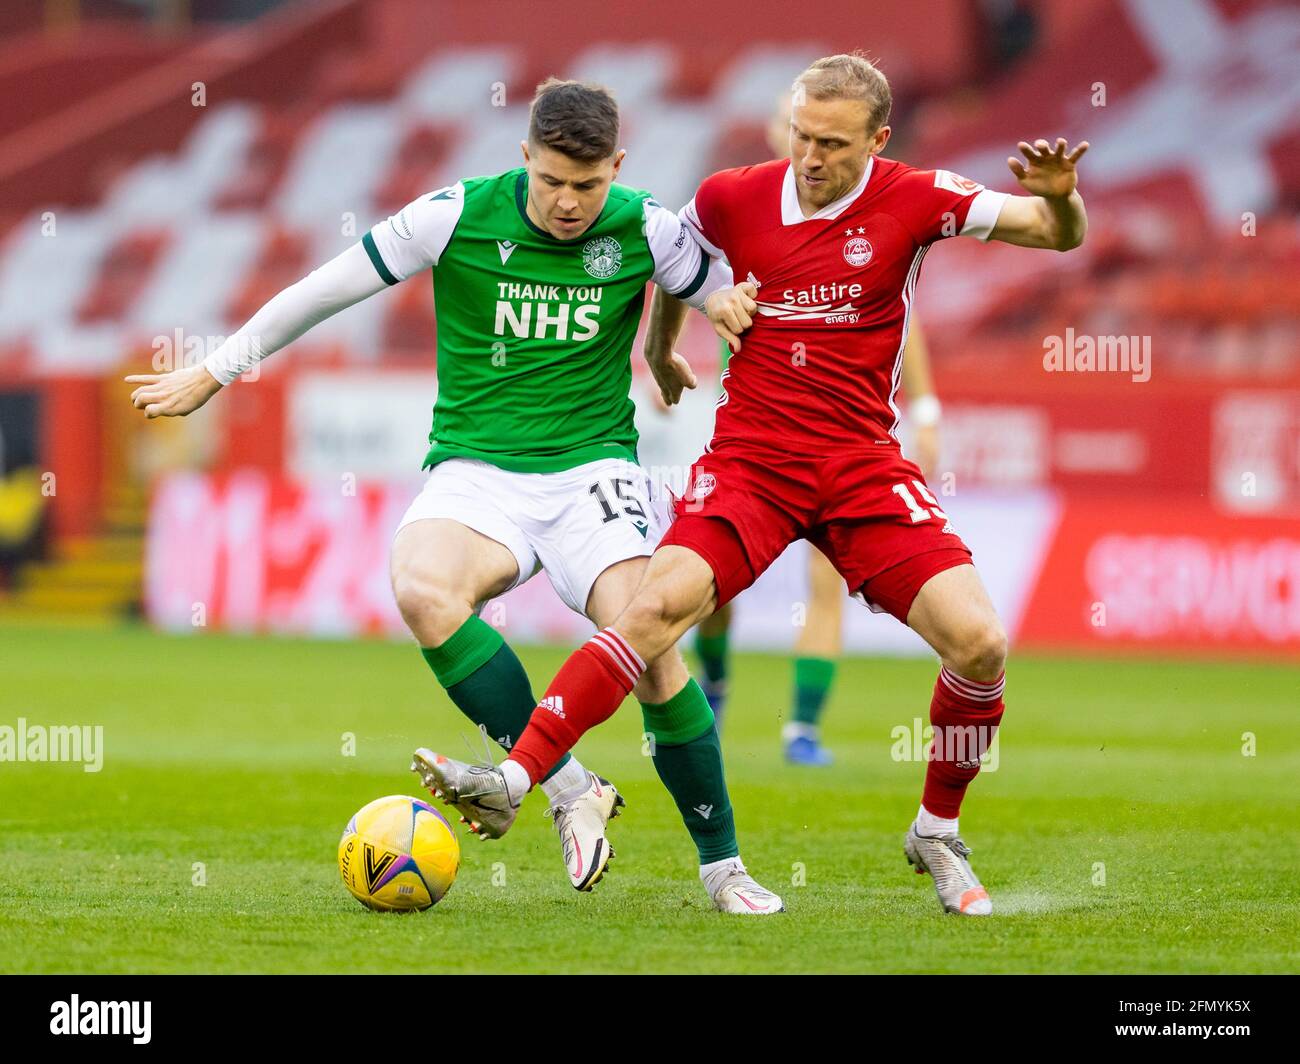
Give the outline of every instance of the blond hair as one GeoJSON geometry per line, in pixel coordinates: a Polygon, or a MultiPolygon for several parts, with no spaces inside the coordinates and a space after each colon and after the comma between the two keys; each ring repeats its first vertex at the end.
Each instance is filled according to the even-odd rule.
{"type": "Polygon", "coordinates": [[[819,58],[795,79],[794,90],[797,99],[801,87],[806,94],[816,100],[842,99],[857,100],[866,104],[869,112],[868,131],[873,133],[888,122],[892,104],[892,95],[887,80],[881,71],[860,51],[819,58]]]}

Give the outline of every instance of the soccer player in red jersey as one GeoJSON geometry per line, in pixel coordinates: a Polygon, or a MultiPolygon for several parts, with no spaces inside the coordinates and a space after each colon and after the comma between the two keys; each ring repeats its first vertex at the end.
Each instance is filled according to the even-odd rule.
{"type": "MultiPolygon", "coordinates": [[[[844,584],[834,566],[820,550],[808,551],[808,591],[805,620],[794,643],[793,696],[790,717],[780,729],[785,758],[792,765],[828,767],[834,762],[829,750],[821,743],[820,721],[829,696],[842,646],[844,584]]],[[[938,426],[941,410],[934,388],[929,355],[920,324],[913,315],[901,359],[901,387],[907,401],[906,413],[912,429],[911,456],[929,481],[939,461],[938,426]]],[[[722,729],[730,665],[729,640],[733,609],[729,601],[697,625],[695,647],[704,673],[699,683],[713,712],[719,733],[722,729]]],[[[792,101],[790,92],[782,92],[765,133],[773,157],[788,157],[792,101]]],[[[724,370],[731,350],[724,344],[722,361],[724,370]]]]}
{"type": "MultiPolygon", "coordinates": [[[[705,251],[728,260],[740,285],[712,294],[707,309],[715,328],[735,351],[726,375],[712,440],[675,507],[676,516],[625,611],[566,660],[498,774],[500,787],[514,803],[588,730],[614,713],[649,662],[669,650],[688,629],[750,585],[794,539],[807,538],[831,560],[853,593],[876,611],[888,611],[923,637],[942,659],[929,713],[935,734],[918,815],[905,836],[905,854],[918,872],[930,872],[944,911],[985,916],[992,908],[958,833],[958,809],[1002,717],[1006,636],[966,548],[916,466],[900,452],[895,394],[920,263],[936,240],[961,235],[1065,252],[1081,244],[1087,227],[1075,169],[1088,144],[1022,142],[1008,166],[1027,195],[1003,195],[945,170],[923,171],[880,156],[889,139],[890,90],[884,75],[856,53],[819,59],[795,80],[788,159],[716,173],[704,181],[683,215],[705,251]]],[[[656,294],[646,348],[672,348],[685,311],[656,294]]],[[[660,381],[667,402],[680,398],[681,383],[660,381]]]]}

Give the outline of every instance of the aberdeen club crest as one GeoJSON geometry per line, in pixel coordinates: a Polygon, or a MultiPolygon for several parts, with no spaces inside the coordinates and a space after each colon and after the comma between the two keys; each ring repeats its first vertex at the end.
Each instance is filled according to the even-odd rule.
{"type": "Polygon", "coordinates": [[[873,256],[874,252],[871,244],[863,236],[851,236],[846,242],[843,249],[843,257],[851,266],[860,267],[867,265],[873,256]]]}

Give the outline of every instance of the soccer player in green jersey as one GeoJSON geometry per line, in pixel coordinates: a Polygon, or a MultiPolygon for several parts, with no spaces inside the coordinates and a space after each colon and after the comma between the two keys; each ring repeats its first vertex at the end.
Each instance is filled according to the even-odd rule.
{"type": "MultiPolygon", "coordinates": [[[[392,547],[391,574],[397,605],[433,674],[462,712],[507,751],[537,706],[527,674],[498,631],[479,618],[483,604],[545,570],[562,601],[600,626],[608,626],[629,602],[665,525],[637,459],[629,360],[649,281],[698,309],[710,293],[731,284],[730,272],[704,256],[676,215],[640,191],[614,184],[623,160],[616,101],[600,87],[548,79],[533,100],[523,166],[499,175],[467,179],[420,197],[367,233],[364,239],[277,296],[200,365],[161,375],[133,375],[133,403],[150,417],[186,415],[267,355],[334,313],[424,270],[431,270],[435,295],[438,391],[425,462],[429,478],[401,522],[392,547]]],[[[741,864],[713,715],[702,692],[675,652],[655,663],[636,686],[656,769],[676,803],[699,852],[702,880],[717,909],[741,913],[779,911],[781,900],[755,883],[741,864]]],[[[571,882],[579,890],[591,889],[613,856],[604,829],[623,801],[614,787],[566,753],[543,783],[571,882]]],[[[478,767],[439,791],[477,831],[514,810],[494,809],[478,793],[478,767]]],[[[670,349],[644,352],[666,403],[696,382],[688,364],[670,349]]],[[[412,766],[429,785],[432,755],[421,748],[412,766]]]]}

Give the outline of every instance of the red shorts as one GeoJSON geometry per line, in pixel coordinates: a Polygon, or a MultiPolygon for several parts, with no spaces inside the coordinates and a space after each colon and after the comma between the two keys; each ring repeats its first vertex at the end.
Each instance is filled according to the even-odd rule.
{"type": "Polygon", "coordinates": [[[792,542],[804,537],[825,553],[853,593],[860,593],[868,605],[904,620],[920,587],[940,571],[971,562],[971,553],[958,535],[915,464],[904,458],[895,446],[824,456],[797,456],[763,447],[726,441],[695,462],[685,494],[674,502],[674,520],[660,544],[685,546],[702,557],[713,570],[720,606],[751,585],[792,542]]]}

